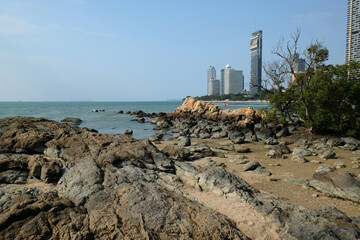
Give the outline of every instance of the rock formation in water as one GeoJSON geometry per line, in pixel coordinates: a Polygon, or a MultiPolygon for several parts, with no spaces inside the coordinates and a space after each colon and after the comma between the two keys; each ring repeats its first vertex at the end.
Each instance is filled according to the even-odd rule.
{"type": "Polygon", "coordinates": [[[219,108],[216,104],[210,103],[206,103],[202,101],[199,101],[192,97],[187,97],[182,105],[177,108],[172,112],[168,114],[169,117],[180,118],[199,117],[207,120],[220,121],[228,121],[236,123],[236,125],[242,127],[246,127],[249,125],[257,123],[261,120],[261,113],[251,108],[240,108],[233,110],[228,109],[224,110],[219,108]]]}

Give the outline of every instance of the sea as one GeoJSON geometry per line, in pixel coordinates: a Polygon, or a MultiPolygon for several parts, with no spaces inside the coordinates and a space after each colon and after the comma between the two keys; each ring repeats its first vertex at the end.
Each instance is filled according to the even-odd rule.
{"type": "MultiPolygon", "coordinates": [[[[132,111],[141,110],[147,113],[160,112],[170,113],[183,103],[180,101],[153,101],[135,102],[0,102],[0,118],[19,116],[38,117],[58,121],[68,117],[74,117],[82,119],[83,123],[79,126],[95,129],[101,133],[112,134],[124,134],[126,129],[133,129],[133,138],[140,139],[147,138],[156,133],[152,124],[146,119],[145,123],[140,123],[131,120],[136,119],[136,116],[126,114],[127,111],[132,111]],[[122,114],[117,114],[121,110],[125,112],[122,114]],[[96,112],[93,110],[105,110],[96,112]]],[[[219,107],[225,109],[245,108],[250,107],[257,109],[266,107],[268,103],[260,102],[250,102],[252,103],[231,104],[218,103],[219,107]]]]}

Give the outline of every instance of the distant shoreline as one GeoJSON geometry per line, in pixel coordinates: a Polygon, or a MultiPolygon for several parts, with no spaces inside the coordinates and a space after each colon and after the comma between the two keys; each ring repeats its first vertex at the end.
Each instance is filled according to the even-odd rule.
{"type": "Polygon", "coordinates": [[[236,104],[240,104],[257,103],[269,103],[269,101],[265,100],[226,100],[228,101],[222,100],[217,100],[213,101],[209,100],[207,100],[203,102],[218,103],[228,104],[231,105],[236,104]]]}

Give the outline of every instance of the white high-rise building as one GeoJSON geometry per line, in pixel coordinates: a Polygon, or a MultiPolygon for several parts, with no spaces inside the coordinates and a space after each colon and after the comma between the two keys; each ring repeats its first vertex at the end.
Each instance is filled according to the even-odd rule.
{"type": "Polygon", "coordinates": [[[223,91],[224,89],[224,94],[234,94],[241,93],[244,88],[244,80],[243,71],[239,70],[232,69],[229,64],[227,64],[224,70],[224,86],[223,91]]]}
{"type": "Polygon", "coordinates": [[[347,29],[346,56],[346,61],[354,60],[355,61],[360,62],[360,0],[348,0],[347,17],[347,29]]]}
{"type": "Polygon", "coordinates": [[[210,82],[209,87],[209,91],[208,95],[220,95],[220,81],[216,79],[211,79],[210,82]]]}
{"type": "Polygon", "coordinates": [[[224,93],[224,73],[225,69],[221,69],[220,72],[220,95],[223,95],[224,93]]]}
{"type": "Polygon", "coordinates": [[[214,66],[209,66],[207,73],[207,88],[208,86],[207,93],[208,95],[212,95],[210,93],[210,82],[211,80],[215,80],[216,78],[216,70],[214,66]]]}

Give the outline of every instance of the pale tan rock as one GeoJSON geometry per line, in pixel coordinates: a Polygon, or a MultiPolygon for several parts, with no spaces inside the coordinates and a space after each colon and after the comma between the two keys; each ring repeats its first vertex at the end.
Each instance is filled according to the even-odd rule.
{"type": "Polygon", "coordinates": [[[226,109],[225,110],[221,109],[216,105],[212,103],[206,103],[202,101],[199,101],[192,97],[188,97],[181,106],[177,108],[171,113],[168,114],[168,116],[173,117],[187,118],[188,117],[200,117],[205,119],[217,121],[218,120],[227,120],[234,121],[238,127],[239,126],[244,127],[252,123],[257,123],[261,120],[262,116],[260,112],[255,110],[251,108],[239,108],[234,110],[226,109]]]}

